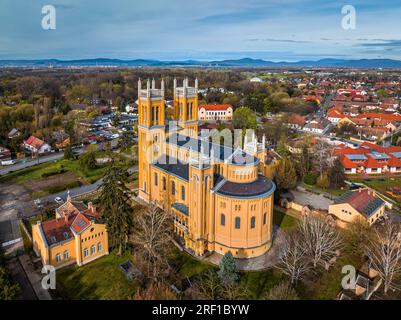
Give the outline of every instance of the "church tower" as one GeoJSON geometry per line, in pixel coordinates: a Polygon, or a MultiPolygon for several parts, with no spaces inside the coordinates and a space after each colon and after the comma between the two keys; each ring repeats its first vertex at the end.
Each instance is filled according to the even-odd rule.
{"type": "Polygon", "coordinates": [[[154,79],[151,83],[148,78],[146,89],[142,89],[142,84],[139,78],[138,85],[138,158],[139,180],[139,197],[146,201],[151,200],[150,189],[151,178],[150,175],[150,164],[154,161],[161,155],[165,153],[165,148],[164,144],[165,136],[165,95],[164,80],[161,81],[161,88],[156,90],[156,84],[154,79]]]}
{"type": "Polygon", "coordinates": [[[189,86],[188,78],[184,78],[182,87],[177,87],[177,81],[178,80],[174,79],[174,119],[178,121],[178,125],[184,129],[181,134],[193,137],[197,137],[198,133],[198,81],[196,78],[194,87],[189,86]]]}

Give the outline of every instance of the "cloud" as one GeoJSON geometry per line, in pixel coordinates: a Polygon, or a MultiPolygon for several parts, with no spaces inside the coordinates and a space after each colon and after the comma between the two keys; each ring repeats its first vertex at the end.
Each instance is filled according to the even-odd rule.
{"type": "Polygon", "coordinates": [[[264,38],[260,39],[254,38],[252,39],[247,39],[247,41],[252,41],[250,42],[259,41],[275,42],[288,43],[312,43],[312,41],[300,40],[284,39],[280,39],[264,38]]]}

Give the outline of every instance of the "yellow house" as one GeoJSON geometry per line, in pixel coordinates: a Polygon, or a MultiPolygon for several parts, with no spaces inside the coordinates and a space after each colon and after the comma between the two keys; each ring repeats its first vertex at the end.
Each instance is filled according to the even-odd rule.
{"type": "Polygon", "coordinates": [[[173,215],[175,232],[187,249],[199,257],[209,252],[217,252],[221,254],[231,251],[235,257],[248,258],[260,256],[270,249],[273,239],[273,195],[276,185],[265,175],[272,175],[278,159],[267,162],[265,142],[259,143],[253,133],[252,137],[246,136],[243,148],[221,145],[210,141],[209,137],[198,137],[198,84],[196,79],[194,87],[190,87],[186,78],[180,88],[174,79],[174,107],[173,122],[165,123],[164,82],[158,90],[154,81],[148,81],[146,89],[142,89],[142,82],[138,83],[139,137],[138,141],[139,159],[139,198],[146,202],[155,202],[173,215]]]}
{"type": "Polygon", "coordinates": [[[329,206],[329,213],[335,216],[342,221],[347,222],[354,222],[358,220],[366,221],[370,225],[374,224],[377,220],[385,214],[385,202],[377,196],[373,189],[360,189],[352,191],[348,191],[335,200],[333,204],[329,206]]]}
{"type": "Polygon", "coordinates": [[[108,233],[105,224],[97,223],[97,212],[90,202],[87,207],[83,202],[72,201],[69,196],[67,200],[63,205],[56,209],[56,219],[38,223],[32,226],[33,247],[36,254],[40,256],[44,265],[52,265],[57,269],[75,263],[80,267],[109,253],[108,248],[108,233]]]}

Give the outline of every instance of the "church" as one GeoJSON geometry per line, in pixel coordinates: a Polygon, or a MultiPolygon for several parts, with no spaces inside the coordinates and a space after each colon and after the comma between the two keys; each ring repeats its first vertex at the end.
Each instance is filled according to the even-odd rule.
{"type": "Polygon", "coordinates": [[[165,82],[161,81],[160,89],[156,87],[156,80],[147,80],[146,87],[142,88],[142,81],[138,80],[138,154],[139,184],[138,197],[148,203],[155,203],[173,215],[174,231],[188,251],[198,256],[202,256],[209,252],[224,254],[230,251],[237,258],[253,258],[264,254],[271,248],[273,237],[273,197],[276,186],[269,178],[272,164],[266,158],[265,139],[259,143],[254,133],[245,135],[243,147],[235,147],[210,140],[212,137],[198,133],[198,80],[190,87],[187,77],[179,87],[174,79],[174,98],[173,109],[168,120],[165,105],[165,82]]]}

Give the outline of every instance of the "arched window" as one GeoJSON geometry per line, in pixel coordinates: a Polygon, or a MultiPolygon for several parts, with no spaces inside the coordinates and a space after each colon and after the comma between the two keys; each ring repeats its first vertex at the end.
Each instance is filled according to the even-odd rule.
{"type": "Polygon", "coordinates": [[[97,245],[98,249],[98,252],[101,252],[102,250],[102,244],[100,241],[97,245]]]}
{"type": "Polygon", "coordinates": [[[60,254],[56,254],[55,259],[56,257],[56,262],[59,263],[61,262],[61,255],[60,254]]]}
{"type": "Polygon", "coordinates": [[[251,217],[251,229],[254,229],[256,224],[256,218],[255,217],[251,217]]]}
{"type": "Polygon", "coordinates": [[[95,254],[96,252],[96,248],[93,244],[93,246],[91,246],[91,255],[95,254]]]}
{"type": "Polygon", "coordinates": [[[166,179],[164,176],[162,180],[163,182],[162,181],[163,185],[163,189],[165,192],[166,188],[166,179]]]}
{"type": "Polygon", "coordinates": [[[236,217],[235,220],[235,227],[236,229],[240,229],[241,220],[240,217],[236,217]]]}
{"type": "Polygon", "coordinates": [[[158,176],[156,172],[154,175],[154,185],[157,186],[158,186],[158,176]]]}
{"type": "Polygon", "coordinates": [[[88,248],[85,248],[84,251],[84,257],[87,257],[89,255],[89,251],[88,248]]]}
{"type": "Polygon", "coordinates": [[[182,201],[185,201],[185,187],[183,186],[181,186],[181,197],[182,201]]]}
{"type": "Polygon", "coordinates": [[[64,260],[68,260],[69,258],[69,251],[67,250],[65,251],[64,252],[64,260]]]}
{"type": "Polygon", "coordinates": [[[174,194],[175,196],[175,183],[176,182],[172,181],[172,190],[171,188],[172,192],[171,190],[173,196],[174,194]]]}
{"type": "Polygon", "coordinates": [[[263,218],[263,224],[265,225],[267,221],[267,215],[268,214],[264,213],[263,218]]]}
{"type": "Polygon", "coordinates": [[[224,226],[225,226],[225,215],[223,214],[221,214],[221,225],[224,226]]]}

